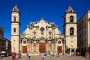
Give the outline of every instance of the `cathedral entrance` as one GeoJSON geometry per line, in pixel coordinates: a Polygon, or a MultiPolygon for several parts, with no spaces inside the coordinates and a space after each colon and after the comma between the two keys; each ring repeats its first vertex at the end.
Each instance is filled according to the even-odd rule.
{"type": "Polygon", "coordinates": [[[45,45],[47,44],[43,43],[40,43],[39,46],[39,52],[41,53],[46,52],[46,46],[45,45]]]}
{"type": "Polygon", "coordinates": [[[62,46],[58,46],[57,48],[57,52],[60,53],[62,52],[62,46]]]}
{"type": "Polygon", "coordinates": [[[27,53],[27,46],[23,46],[23,53],[27,53]]]}

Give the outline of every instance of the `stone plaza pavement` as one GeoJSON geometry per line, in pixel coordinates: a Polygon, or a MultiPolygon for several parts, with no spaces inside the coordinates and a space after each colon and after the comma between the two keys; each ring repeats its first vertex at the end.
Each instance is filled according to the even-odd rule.
{"type": "MultiPolygon", "coordinates": [[[[51,57],[46,57],[45,60],[90,60],[90,58],[88,58],[80,56],[69,56],[65,55],[61,57],[53,57],[49,58],[51,57]]],[[[42,60],[42,56],[40,55],[38,56],[31,56],[31,60],[42,60]]],[[[0,59],[1,60],[12,60],[11,56],[7,57],[5,57],[0,59]]],[[[27,56],[22,56],[22,59],[20,60],[28,60],[27,56]]]]}

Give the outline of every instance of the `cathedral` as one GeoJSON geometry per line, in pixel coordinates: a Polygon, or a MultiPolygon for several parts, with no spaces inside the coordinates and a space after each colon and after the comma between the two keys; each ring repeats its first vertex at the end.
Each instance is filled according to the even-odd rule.
{"type": "Polygon", "coordinates": [[[11,22],[12,20],[11,25],[11,42],[12,52],[21,53],[22,55],[26,55],[29,51],[32,55],[39,55],[39,54],[44,52],[48,53],[52,52],[53,53],[58,53],[56,52],[60,53],[65,52],[64,43],[64,38],[63,34],[59,31],[58,26],[52,22],[50,22],[46,21],[44,18],[42,18],[38,21],[34,22],[30,22],[30,24],[26,26],[26,28],[22,35],[20,35],[20,23],[21,25],[20,20],[20,12],[18,8],[16,7],[18,6],[14,6],[13,10],[12,8],[11,18],[11,22]]]}
{"type": "Polygon", "coordinates": [[[15,5],[11,12],[11,48],[12,52],[21,53],[22,55],[26,55],[29,51],[32,55],[39,55],[39,54],[44,52],[48,53],[52,52],[53,53],[65,53],[67,50],[70,51],[70,55],[72,52],[76,52],[77,48],[77,27],[78,29],[77,24],[77,15],[75,11],[73,10],[71,6],[69,6],[65,13],[63,17],[64,18],[63,21],[64,21],[63,24],[63,35],[58,28],[59,27],[55,24],[53,23],[55,22],[49,22],[47,21],[43,18],[42,18],[35,22],[29,22],[31,23],[27,25],[25,30],[24,31],[22,35],[20,33],[20,24],[21,26],[20,19],[20,12],[17,6],[18,5],[15,5]]]}

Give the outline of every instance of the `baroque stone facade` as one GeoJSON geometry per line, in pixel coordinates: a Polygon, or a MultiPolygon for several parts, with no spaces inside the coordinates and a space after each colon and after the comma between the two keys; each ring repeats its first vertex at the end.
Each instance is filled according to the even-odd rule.
{"type": "Polygon", "coordinates": [[[29,52],[32,54],[39,54],[43,52],[49,53],[50,52],[56,53],[57,52],[62,53],[60,52],[65,52],[65,50],[69,50],[71,54],[71,52],[76,52],[76,50],[80,49],[84,50],[82,49],[88,50],[89,47],[90,49],[90,11],[89,11],[79,19],[78,23],[77,20],[77,15],[75,11],[73,10],[71,6],[69,6],[65,13],[63,17],[64,17],[63,32],[64,35],[62,35],[58,28],[58,26],[53,23],[48,22],[42,18],[39,21],[35,22],[30,22],[29,26],[28,24],[23,34],[21,36],[20,33],[20,13],[18,8],[16,7],[18,6],[14,6],[14,7],[11,14],[11,41],[12,53],[13,51],[17,53],[22,52],[20,53],[25,54],[29,52]]]}
{"type": "Polygon", "coordinates": [[[40,21],[36,22],[31,22],[28,26],[27,24],[26,30],[25,30],[23,35],[21,37],[20,47],[23,54],[29,52],[31,52],[33,54],[37,54],[45,52],[49,53],[50,52],[54,52],[52,53],[58,52],[62,52],[63,50],[63,46],[62,39],[63,37],[57,26],[53,23],[48,22],[46,21],[42,18],[41,17],[40,21]]]}
{"type": "Polygon", "coordinates": [[[60,31],[59,32],[58,26],[53,23],[48,22],[46,21],[42,18],[37,22],[30,22],[29,26],[28,24],[23,34],[21,36],[20,33],[20,15],[19,10],[16,5],[15,7],[14,5],[14,7],[11,14],[12,14],[12,18],[11,21],[12,19],[11,28],[11,40],[12,46],[11,44],[12,48],[12,52],[14,52],[19,53],[19,52],[24,55],[25,53],[25,55],[29,52],[32,54],[39,54],[44,52],[48,53],[53,52],[51,53],[55,53],[59,52],[57,53],[66,52],[64,51],[63,42],[63,36],[60,31]]]}

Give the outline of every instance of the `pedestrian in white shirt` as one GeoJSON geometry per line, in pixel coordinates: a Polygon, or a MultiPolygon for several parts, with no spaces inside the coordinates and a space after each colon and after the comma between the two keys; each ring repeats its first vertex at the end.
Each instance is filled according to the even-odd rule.
{"type": "Polygon", "coordinates": [[[31,54],[30,56],[30,51],[28,54],[28,60],[30,60],[31,54]]]}

